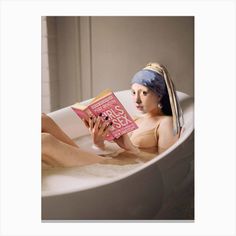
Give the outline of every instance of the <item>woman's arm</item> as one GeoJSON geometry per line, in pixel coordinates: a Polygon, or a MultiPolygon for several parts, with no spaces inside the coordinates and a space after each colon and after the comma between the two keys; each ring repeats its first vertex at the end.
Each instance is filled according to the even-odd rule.
{"type": "Polygon", "coordinates": [[[65,143],[75,147],[79,147],[78,146],[71,138],[66,135],[63,131],[50,117],[43,113],[42,116],[42,132],[47,133],[49,133],[55,137],[59,140],[65,143]]]}
{"type": "Polygon", "coordinates": [[[173,132],[173,126],[172,117],[165,117],[160,123],[159,127],[157,131],[158,143],[158,152],[160,153],[164,151],[174,144],[178,139],[178,135],[174,135],[173,132]]]}

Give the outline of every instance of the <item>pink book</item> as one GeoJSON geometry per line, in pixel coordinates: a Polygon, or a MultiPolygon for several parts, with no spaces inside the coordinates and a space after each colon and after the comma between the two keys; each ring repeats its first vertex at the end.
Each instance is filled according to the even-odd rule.
{"type": "Polygon", "coordinates": [[[99,116],[100,113],[102,113],[102,118],[105,119],[108,115],[108,121],[112,123],[109,134],[107,135],[106,140],[110,141],[114,139],[114,138],[118,138],[122,135],[130,132],[138,128],[138,127],[134,121],[120,102],[113,92],[109,90],[105,90],[92,100],[88,105],[84,105],[79,103],[72,105],[71,107],[80,118],[87,120],[92,116],[99,116]]]}

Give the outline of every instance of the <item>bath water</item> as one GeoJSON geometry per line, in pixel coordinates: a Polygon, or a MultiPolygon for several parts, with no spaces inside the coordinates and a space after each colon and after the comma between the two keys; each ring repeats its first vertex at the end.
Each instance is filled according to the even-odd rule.
{"type": "Polygon", "coordinates": [[[82,149],[93,152],[99,155],[105,156],[105,160],[103,164],[94,164],[86,166],[81,167],[59,168],[51,168],[42,170],[42,196],[53,194],[72,191],[77,191],[95,186],[103,183],[118,177],[127,173],[143,165],[143,163],[153,158],[157,154],[151,154],[143,152],[142,151],[139,155],[126,152],[121,152],[121,150],[116,144],[112,143],[106,143],[106,151],[101,150],[97,149],[92,146],[92,142],[90,136],[85,136],[75,140],[80,147],[82,149]]]}
{"type": "Polygon", "coordinates": [[[108,180],[114,178],[118,176],[126,173],[142,165],[142,163],[137,163],[139,164],[121,165],[99,164],[95,164],[87,166],[82,167],[60,168],[53,168],[42,171],[42,195],[47,195],[53,193],[65,192],[70,191],[76,190],[77,191],[103,183],[108,180]]]}

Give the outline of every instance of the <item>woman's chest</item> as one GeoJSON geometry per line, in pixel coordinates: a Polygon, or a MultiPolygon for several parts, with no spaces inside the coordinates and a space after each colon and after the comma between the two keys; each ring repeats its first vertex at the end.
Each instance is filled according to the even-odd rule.
{"type": "Polygon", "coordinates": [[[138,123],[137,121],[137,124],[139,128],[132,133],[130,137],[131,140],[134,145],[140,148],[148,148],[157,146],[157,136],[158,122],[140,122],[138,123]]]}

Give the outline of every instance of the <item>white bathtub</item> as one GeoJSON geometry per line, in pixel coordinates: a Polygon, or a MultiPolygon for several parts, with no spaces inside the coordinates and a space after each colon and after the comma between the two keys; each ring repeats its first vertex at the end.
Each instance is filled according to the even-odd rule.
{"type": "MultiPolygon", "coordinates": [[[[178,92],[178,96],[183,110],[185,123],[184,130],[179,140],[167,150],[150,161],[146,163],[124,166],[113,166],[96,164],[91,166],[76,168],[57,169],[53,171],[45,172],[42,176],[42,220],[119,220],[152,219],[157,215],[161,207],[170,196],[174,192],[182,191],[186,185],[193,181],[194,136],[193,99],[184,93],[178,92]]],[[[75,139],[81,136],[80,145],[83,146],[84,141],[89,137],[87,129],[81,121],[69,107],[48,114],[50,115],[71,138],[75,139]]],[[[130,97],[130,90],[116,92],[116,94],[132,116],[138,115],[130,97]]],[[[85,145],[84,148],[94,150],[85,145]]]]}

